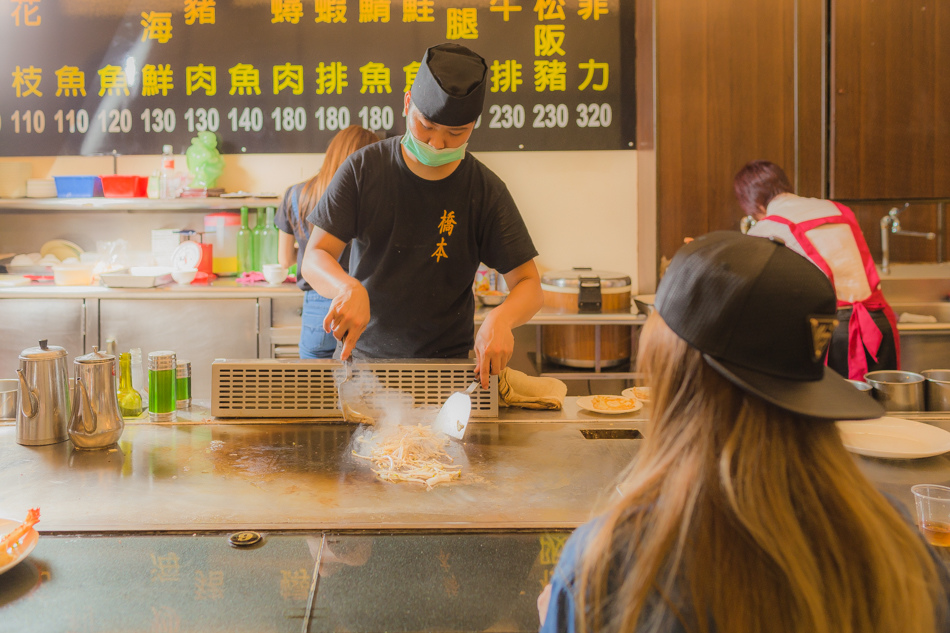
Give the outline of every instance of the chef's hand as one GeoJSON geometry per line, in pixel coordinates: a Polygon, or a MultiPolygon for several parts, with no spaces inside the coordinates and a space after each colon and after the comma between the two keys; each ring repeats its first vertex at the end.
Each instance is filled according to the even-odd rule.
{"type": "Polygon", "coordinates": [[[368,294],[363,286],[354,279],[353,283],[349,284],[333,298],[331,305],[323,322],[324,331],[332,334],[338,340],[343,341],[341,356],[342,361],[349,358],[356,343],[368,324],[370,316],[370,304],[368,294]]]}
{"type": "Polygon", "coordinates": [[[537,606],[539,614],[540,624],[543,627],[546,617],[551,596],[552,588],[551,584],[547,583],[537,600],[537,606]]]}
{"type": "Polygon", "coordinates": [[[475,346],[476,362],[475,371],[483,389],[488,389],[490,375],[497,375],[506,367],[512,356],[514,347],[514,337],[511,329],[494,317],[498,314],[493,312],[488,315],[479,330],[475,340],[475,346]]]}

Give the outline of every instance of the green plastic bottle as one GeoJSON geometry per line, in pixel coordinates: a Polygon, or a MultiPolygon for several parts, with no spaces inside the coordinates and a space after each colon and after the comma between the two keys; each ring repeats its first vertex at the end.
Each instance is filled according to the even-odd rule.
{"type": "Polygon", "coordinates": [[[263,229],[263,221],[261,217],[260,210],[255,210],[255,224],[252,230],[251,249],[251,270],[259,272],[262,272],[261,259],[261,233],[263,229]]]}
{"type": "Polygon", "coordinates": [[[236,237],[237,243],[238,273],[253,271],[252,258],[252,233],[248,223],[248,216],[249,210],[247,206],[243,206],[240,211],[241,213],[241,226],[236,237]]]}
{"type": "Polygon", "coordinates": [[[266,207],[266,217],[261,233],[261,243],[260,258],[261,270],[263,270],[263,266],[267,264],[278,264],[278,230],[275,224],[275,219],[276,207],[266,207]]]}

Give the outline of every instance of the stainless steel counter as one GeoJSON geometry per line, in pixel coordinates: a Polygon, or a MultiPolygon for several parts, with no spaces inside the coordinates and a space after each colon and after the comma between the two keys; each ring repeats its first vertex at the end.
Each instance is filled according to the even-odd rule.
{"type": "MultiPolygon", "coordinates": [[[[638,439],[608,439],[613,434],[649,434],[649,423],[641,413],[624,416],[597,415],[578,409],[574,398],[568,398],[564,411],[546,412],[502,410],[497,421],[474,420],[464,444],[453,444],[449,450],[463,467],[463,481],[427,491],[422,485],[381,483],[362,460],[352,457],[350,443],[356,427],[335,421],[235,421],[211,419],[206,409],[197,409],[178,424],[129,423],[117,448],[101,451],[78,451],[67,442],[43,448],[16,445],[14,425],[0,426],[0,517],[20,517],[30,506],[42,508],[41,532],[232,530],[240,528],[328,530],[399,529],[521,529],[572,528],[587,520],[610,490],[617,475],[635,457],[638,439]]],[[[884,460],[855,456],[862,470],[877,486],[912,508],[910,486],[916,483],[950,483],[950,458],[944,456],[912,460],[884,460]]],[[[950,431],[950,418],[931,414],[916,417],[950,431]]]]}
{"type": "Polygon", "coordinates": [[[463,467],[463,481],[427,490],[421,485],[381,483],[364,462],[352,456],[349,445],[356,427],[335,422],[230,423],[212,420],[199,409],[181,424],[129,423],[116,449],[100,451],[78,451],[67,442],[41,448],[16,445],[14,425],[0,426],[0,517],[17,517],[36,505],[43,511],[39,531],[54,532],[273,529],[485,529],[573,527],[589,519],[599,496],[634,455],[638,441],[629,439],[586,439],[582,431],[592,429],[643,430],[647,423],[642,416],[606,416],[579,411],[572,397],[563,412],[501,411],[498,422],[473,421],[464,444],[452,444],[449,452],[463,467]]]}

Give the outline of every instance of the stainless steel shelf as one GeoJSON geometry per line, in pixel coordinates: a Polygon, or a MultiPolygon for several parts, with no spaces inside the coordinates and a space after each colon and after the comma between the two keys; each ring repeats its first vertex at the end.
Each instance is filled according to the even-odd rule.
{"type": "Polygon", "coordinates": [[[280,197],[266,198],[249,197],[245,198],[187,198],[165,199],[133,198],[97,198],[34,198],[0,199],[0,214],[25,212],[38,213],[125,213],[206,212],[210,210],[236,210],[244,206],[255,208],[280,205],[280,197]]]}

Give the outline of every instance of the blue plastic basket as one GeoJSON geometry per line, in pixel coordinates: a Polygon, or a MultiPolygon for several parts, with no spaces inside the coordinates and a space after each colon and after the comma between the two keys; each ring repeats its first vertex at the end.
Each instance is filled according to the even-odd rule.
{"type": "Polygon", "coordinates": [[[102,197],[103,193],[101,179],[97,176],[54,176],[57,194],[58,198],[89,197],[102,197]]]}

